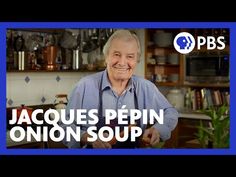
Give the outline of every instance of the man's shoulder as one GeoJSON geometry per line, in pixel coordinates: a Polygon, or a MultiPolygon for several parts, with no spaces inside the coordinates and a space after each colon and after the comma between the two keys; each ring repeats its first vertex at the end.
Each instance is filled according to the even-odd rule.
{"type": "Polygon", "coordinates": [[[88,75],[83,77],[78,81],[77,85],[84,85],[82,86],[89,85],[95,85],[93,84],[97,85],[100,81],[102,76],[103,71],[100,72],[88,75]]]}
{"type": "Polygon", "coordinates": [[[135,75],[133,75],[133,80],[135,83],[137,85],[141,87],[154,87],[155,85],[150,81],[142,77],[135,75]]]}
{"type": "Polygon", "coordinates": [[[88,75],[82,78],[81,77],[81,81],[85,82],[98,81],[100,78],[101,80],[102,74],[104,71],[102,71],[100,72],[88,75]]]}

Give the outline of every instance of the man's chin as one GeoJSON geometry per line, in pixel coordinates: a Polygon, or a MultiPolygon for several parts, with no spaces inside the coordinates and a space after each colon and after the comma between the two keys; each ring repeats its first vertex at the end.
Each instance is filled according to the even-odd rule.
{"type": "Polygon", "coordinates": [[[123,75],[128,75],[126,74],[130,71],[128,70],[116,70],[115,72],[118,74],[123,75]]]}
{"type": "Polygon", "coordinates": [[[126,75],[124,76],[117,74],[115,77],[116,80],[130,80],[128,79],[131,78],[126,75]]]}

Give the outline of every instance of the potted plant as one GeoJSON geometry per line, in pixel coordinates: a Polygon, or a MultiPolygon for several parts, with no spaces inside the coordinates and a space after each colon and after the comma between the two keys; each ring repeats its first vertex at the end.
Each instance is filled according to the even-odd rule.
{"type": "Polygon", "coordinates": [[[203,110],[203,112],[211,118],[211,121],[208,126],[203,125],[202,121],[201,120],[199,127],[198,125],[198,130],[197,137],[199,142],[203,148],[229,148],[229,140],[230,142],[229,133],[230,126],[229,111],[229,106],[221,105],[223,106],[217,107],[211,107],[211,108],[207,110],[203,110]]]}

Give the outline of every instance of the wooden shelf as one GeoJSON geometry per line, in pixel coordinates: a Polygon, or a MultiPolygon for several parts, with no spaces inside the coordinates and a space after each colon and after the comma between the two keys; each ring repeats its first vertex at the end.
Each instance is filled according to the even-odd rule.
{"type": "Polygon", "coordinates": [[[172,51],[175,50],[173,45],[165,47],[158,46],[157,44],[151,44],[153,45],[148,45],[148,49],[153,50],[157,48],[160,49],[168,50],[172,51]]]}
{"type": "Polygon", "coordinates": [[[103,71],[105,68],[101,69],[97,69],[91,70],[86,69],[74,70],[70,69],[66,70],[7,70],[7,73],[23,73],[30,72],[34,73],[37,72],[37,73],[41,72],[41,73],[45,72],[49,73],[52,72],[50,73],[57,72],[96,72],[103,71]]]}
{"type": "Polygon", "coordinates": [[[48,73],[52,72],[50,73],[57,72],[94,72],[103,71],[101,70],[9,70],[11,71],[7,71],[7,73],[20,73],[31,72],[33,73],[38,72],[36,73],[40,72],[42,73],[44,72],[48,72],[48,73]]]}
{"type": "Polygon", "coordinates": [[[209,87],[215,88],[213,87],[222,88],[227,88],[231,85],[228,83],[203,83],[205,84],[199,83],[190,83],[192,84],[188,83],[184,83],[183,86],[190,87],[202,87],[211,88],[209,87]]]}
{"type": "MultiPolygon", "coordinates": [[[[169,87],[181,86],[181,80],[182,82],[181,73],[181,56],[182,55],[178,54],[178,64],[174,64],[168,63],[168,58],[171,54],[176,53],[174,46],[171,43],[170,45],[165,47],[159,46],[155,43],[154,38],[154,34],[155,34],[157,30],[160,30],[165,32],[169,32],[173,34],[177,33],[180,30],[167,29],[147,29],[146,32],[146,59],[151,57],[158,56],[166,57],[165,58],[163,63],[159,63],[153,64],[147,63],[148,60],[146,60],[145,67],[145,74],[146,78],[153,78],[150,76],[156,76],[154,75],[160,76],[164,79],[165,77],[166,82],[155,82],[156,87],[157,86],[171,86],[169,87]],[[178,82],[170,82],[168,79],[169,75],[170,77],[171,75],[175,75],[175,77],[178,77],[178,82]]],[[[156,61],[160,61],[158,57],[156,61]]]]}
{"type": "Polygon", "coordinates": [[[164,63],[166,64],[162,63],[164,64],[160,63],[162,64],[147,64],[147,66],[155,66],[159,67],[157,66],[171,67],[178,67],[181,65],[177,64],[172,64],[164,63]]]}
{"type": "Polygon", "coordinates": [[[179,86],[182,85],[178,82],[155,82],[155,85],[158,86],[179,86]]]}
{"type": "Polygon", "coordinates": [[[223,50],[214,49],[212,50],[207,49],[207,47],[205,46],[201,47],[201,49],[200,50],[196,49],[193,50],[192,53],[194,52],[198,53],[203,52],[210,53],[214,52],[218,53],[222,52],[226,52],[226,53],[230,51],[230,46],[228,45],[227,44],[223,50]]]}
{"type": "MultiPolygon", "coordinates": [[[[179,81],[177,82],[156,82],[155,84],[158,86],[168,86],[173,87],[177,86],[182,87],[203,88],[222,89],[227,89],[230,87],[230,83],[224,82],[226,83],[204,83],[198,82],[192,83],[185,81],[184,76],[185,75],[184,70],[185,65],[184,63],[184,59],[185,55],[181,54],[179,54],[179,64],[171,64],[167,63],[161,64],[151,64],[147,63],[147,58],[154,57],[156,53],[160,53],[160,56],[164,55],[166,57],[175,50],[173,46],[164,47],[160,47],[155,44],[153,40],[153,35],[156,31],[157,29],[147,29],[146,32],[146,45],[145,50],[146,48],[146,53],[145,74],[146,78],[151,78],[155,75],[163,75],[168,76],[174,74],[178,74],[179,76],[179,81]]],[[[195,50],[192,52],[200,52],[198,53],[204,52],[215,53],[213,52],[229,53],[230,51],[230,46],[226,44],[225,49],[221,51],[217,49],[211,50],[207,50],[207,48],[202,46],[201,50],[195,50]]],[[[201,32],[205,32],[206,29],[202,30],[196,29],[192,31],[196,35],[201,32]]],[[[158,30],[162,30],[168,32],[173,32],[171,29],[158,29],[158,30]]],[[[184,29],[176,29],[174,32],[175,33],[179,32],[184,29]]],[[[207,32],[211,32],[208,28],[207,32]]]]}

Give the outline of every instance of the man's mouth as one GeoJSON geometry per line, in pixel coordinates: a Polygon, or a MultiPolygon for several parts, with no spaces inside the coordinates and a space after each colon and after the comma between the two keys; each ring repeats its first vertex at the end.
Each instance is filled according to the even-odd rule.
{"type": "Polygon", "coordinates": [[[126,68],[114,67],[117,71],[124,72],[129,70],[131,68],[126,68]]]}

